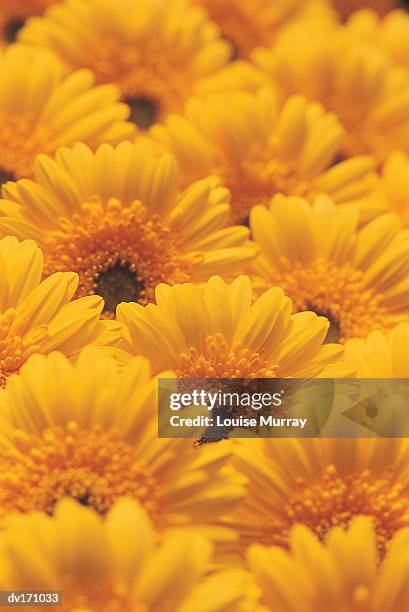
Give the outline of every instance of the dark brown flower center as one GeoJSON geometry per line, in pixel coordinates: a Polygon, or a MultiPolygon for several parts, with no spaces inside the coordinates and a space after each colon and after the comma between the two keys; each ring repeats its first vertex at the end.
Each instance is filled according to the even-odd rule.
{"type": "Polygon", "coordinates": [[[16,178],[13,173],[7,171],[0,167],[0,186],[8,182],[9,181],[14,181],[17,179],[16,178]]]}
{"type": "Polygon", "coordinates": [[[86,507],[90,506],[90,499],[89,495],[85,495],[81,497],[76,500],[82,505],[86,507]]]}
{"type": "Polygon", "coordinates": [[[8,20],[5,25],[3,31],[3,36],[5,41],[10,44],[16,41],[18,33],[25,23],[25,19],[20,17],[13,17],[8,20]]]}
{"type": "Polygon", "coordinates": [[[159,112],[159,107],[157,102],[147,97],[142,96],[137,98],[128,98],[123,101],[131,107],[131,113],[129,120],[136,124],[141,130],[148,130],[157,120],[159,112]]]}
{"type": "Polygon", "coordinates": [[[319,316],[324,316],[329,320],[330,324],[324,343],[325,344],[335,343],[339,343],[341,338],[341,329],[339,321],[334,317],[333,317],[331,313],[318,310],[312,305],[306,309],[314,312],[319,316]]]}
{"type": "Polygon", "coordinates": [[[130,270],[127,265],[117,263],[112,267],[101,273],[99,275],[96,281],[96,286],[95,293],[102,297],[105,302],[104,313],[115,314],[116,308],[121,302],[136,302],[141,297],[145,287],[143,282],[137,279],[135,273],[130,270]]]}

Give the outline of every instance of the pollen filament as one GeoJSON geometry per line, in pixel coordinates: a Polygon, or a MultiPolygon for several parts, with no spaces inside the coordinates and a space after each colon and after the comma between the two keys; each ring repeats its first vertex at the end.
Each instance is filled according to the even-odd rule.
{"type": "Polygon", "coordinates": [[[188,353],[182,353],[180,357],[180,367],[176,370],[179,377],[241,378],[272,378],[276,376],[278,366],[272,366],[263,357],[262,351],[253,353],[247,348],[242,346],[238,343],[230,344],[220,332],[216,336],[207,336],[203,353],[194,347],[190,348],[188,353]]]}
{"type": "Polygon", "coordinates": [[[52,514],[55,504],[63,497],[71,497],[103,514],[107,512],[117,499],[124,496],[130,496],[137,499],[151,515],[155,516],[159,509],[159,492],[155,481],[145,468],[136,461],[131,447],[121,439],[115,429],[105,429],[98,424],[86,431],[81,429],[77,423],[71,422],[65,429],[57,426],[47,429],[40,436],[17,430],[13,437],[14,449],[9,451],[5,450],[0,451],[0,516],[13,511],[25,512],[37,510],[52,514]]]}
{"type": "MultiPolygon", "coordinates": [[[[192,255],[186,255],[183,250],[180,239],[155,216],[148,217],[147,210],[138,200],[126,206],[116,199],[111,199],[104,207],[99,198],[95,197],[91,202],[82,205],[80,213],[74,214],[72,218],[60,218],[60,229],[51,233],[47,245],[46,275],[58,271],[74,271],[79,274],[80,280],[78,296],[97,294],[101,276],[109,270],[125,268],[135,276],[135,291],[133,295],[129,295],[127,301],[136,301],[144,305],[154,300],[154,289],[159,282],[177,283],[190,281],[193,261],[192,255]]],[[[111,306],[112,310],[106,311],[106,316],[111,318],[115,313],[115,307],[111,306]]]]}

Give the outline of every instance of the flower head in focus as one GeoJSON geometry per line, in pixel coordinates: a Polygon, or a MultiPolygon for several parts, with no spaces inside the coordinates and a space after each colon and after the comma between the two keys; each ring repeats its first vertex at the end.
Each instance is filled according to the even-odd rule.
{"type": "Polygon", "coordinates": [[[94,149],[102,142],[116,142],[132,136],[134,128],[132,124],[125,121],[129,114],[129,108],[124,104],[119,103],[119,92],[115,86],[94,87],[94,78],[90,71],[84,70],[77,71],[66,77],[61,63],[56,56],[47,50],[21,45],[13,45],[5,50],[0,57],[0,183],[22,177],[32,176],[35,156],[39,153],[53,154],[59,146],[70,145],[81,139],[94,149]]]}
{"type": "Polygon", "coordinates": [[[228,285],[219,277],[212,277],[202,288],[191,284],[161,285],[156,290],[156,305],[119,304],[116,317],[128,328],[124,336],[126,349],[131,353],[144,355],[148,358],[155,372],[165,369],[175,370],[178,376],[196,378],[254,378],[331,376],[348,377],[354,372],[342,362],[342,347],[335,344],[322,346],[329,327],[328,320],[311,312],[305,312],[291,315],[292,307],[291,302],[279,288],[273,288],[266,292],[252,304],[252,288],[249,278],[241,276],[228,285]]]}
{"type": "Polygon", "coordinates": [[[147,612],[187,612],[199,609],[204,612],[233,609],[239,611],[247,598],[248,578],[241,569],[218,571],[207,577],[208,565],[212,558],[212,546],[206,537],[193,530],[168,531],[160,541],[149,517],[140,505],[130,499],[117,501],[104,520],[92,508],[86,508],[66,498],[58,503],[53,517],[36,512],[23,516],[11,516],[0,536],[1,588],[17,590],[38,589],[63,592],[62,610],[109,610],[113,612],[142,609],[147,612]]]}
{"type": "Polygon", "coordinates": [[[235,440],[235,467],[248,478],[248,493],[245,499],[225,521],[226,525],[237,530],[241,535],[242,550],[251,543],[289,547],[291,539],[291,528],[300,522],[313,531],[319,539],[324,540],[331,528],[337,526],[346,529],[357,515],[365,515],[372,519],[376,536],[375,544],[382,556],[396,532],[403,527],[409,527],[409,473],[407,467],[409,456],[409,445],[407,440],[397,439],[342,438],[300,439],[235,440]]]}
{"type": "Polygon", "coordinates": [[[224,185],[232,192],[232,209],[234,218],[241,221],[247,217],[252,206],[256,204],[267,204],[276,193],[311,196],[320,192],[327,192],[338,202],[352,201],[360,198],[373,188],[373,174],[374,160],[367,156],[362,156],[334,166],[343,134],[342,128],[334,115],[326,113],[319,104],[308,104],[302,96],[292,96],[284,104],[280,104],[275,92],[268,88],[262,88],[254,94],[242,92],[220,93],[191,100],[187,106],[187,117],[171,116],[165,126],[154,126],[150,133],[152,139],[166,150],[170,150],[177,158],[186,182],[212,174],[220,176],[224,185]]]}
{"type": "Polygon", "coordinates": [[[145,304],[154,300],[154,288],[161,282],[173,283],[191,281],[204,282],[213,272],[233,277],[255,257],[255,247],[248,240],[248,228],[227,226],[230,217],[229,194],[214,176],[197,182],[182,191],[179,186],[179,173],[174,158],[168,154],[156,156],[144,145],[124,142],[114,148],[104,144],[94,153],[82,143],[70,149],[60,149],[54,159],[44,156],[37,157],[35,169],[36,181],[23,180],[5,185],[1,205],[0,228],[15,235],[35,237],[44,251],[46,272],[73,270],[80,276],[78,295],[98,294],[105,299],[104,316],[113,318],[117,304],[123,301],[135,301],[145,304]]]}
{"type": "Polygon", "coordinates": [[[344,342],[347,338],[362,337],[375,330],[387,331],[400,322],[409,319],[409,232],[401,227],[398,217],[393,214],[382,215],[359,229],[359,209],[353,206],[337,207],[326,196],[318,197],[312,206],[302,198],[276,196],[268,209],[262,206],[253,207],[250,222],[253,236],[261,251],[254,268],[260,290],[273,286],[279,286],[291,297],[295,311],[313,311],[328,318],[331,322],[330,339],[344,342]]]}
{"type": "Polygon", "coordinates": [[[92,70],[98,83],[114,83],[121,89],[123,99],[131,106],[133,120],[142,130],[157,121],[162,121],[169,113],[182,112],[185,102],[193,92],[196,83],[214,73],[226,64],[231,53],[229,45],[220,38],[217,27],[207,18],[203,10],[182,0],[105,0],[69,0],[63,4],[50,8],[45,17],[32,19],[21,33],[20,40],[48,47],[55,51],[70,70],[88,68],[92,70]]]}
{"type": "Polygon", "coordinates": [[[338,527],[331,530],[323,544],[310,530],[301,525],[294,527],[290,536],[290,552],[285,551],[277,547],[254,545],[248,551],[248,563],[257,585],[261,588],[260,604],[264,605],[266,610],[279,610],[283,612],[314,612],[324,610],[357,612],[363,610],[370,612],[395,612],[406,609],[409,596],[407,576],[409,569],[409,529],[404,529],[396,534],[390,544],[388,555],[381,565],[376,547],[376,538],[370,519],[358,516],[352,521],[348,531],[338,527]]]}
{"type": "Polygon", "coordinates": [[[342,146],[342,153],[345,158],[361,154],[372,154],[382,163],[395,148],[409,151],[409,74],[394,66],[387,53],[371,41],[360,39],[346,29],[324,32],[312,37],[309,29],[293,28],[288,36],[284,36],[273,50],[260,49],[254,56],[257,65],[265,70],[274,84],[279,86],[284,96],[296,93],[303,95],[310,101],[319,102],[338,117],[345,130],[342,146]]]}
{"type": "Polygon", "coordinates": [[[54,350],[59,350],[71,357],[87,344],[106,344],[115,343],[118,338],[118,326],[112,322],[103,322],[99,320],[103,305],[103,300],[96,296],[72,300],[78,284],[77,274],[70,272],[59,272],[47,277],[43,281],[43,256],[41,251],[31,239],[19,243],[15,237],[8,236],[0,240],[0,385],[4,386],[10,374],[17,372],[30,356],[36,353],[46,354],[54,350]]]}
{"type": "Polygon", "coordinates": [[[151,377],[149,364],[142,358],[134,358],[123,368],[115,358],[94,347],[86,347],[73,365],[60,353],[53,353],[47,357],[33,356],[18,375],[10,378],[6,391],[0,398],[1,409],[0,464],[0,515],[2,519],[12,512],[28,512],[36,509],[52,515],[56,504],[62,497],[70,497],[105,515],[118,498],[125,496],[138,500],[148,513],[158,530],[163,530],[172,525],[209,523],[232,507],[244,494],[243,479],[228,466],[231,449],[228,442],[201,449],[194,448],[190,439],[158,439],[156,403],[157,397],[157,380],[151,377]]]}

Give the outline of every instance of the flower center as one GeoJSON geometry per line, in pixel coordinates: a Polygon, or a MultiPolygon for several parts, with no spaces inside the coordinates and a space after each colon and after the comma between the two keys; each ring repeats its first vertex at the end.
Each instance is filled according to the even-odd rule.
{"type": "Polygon", "coordinates": [[[0,186],[10,181],[15,181],[15,175],[12,173],[7,171],[0,167],[0,186]]]}
{"type": "Polygon", "coordinates": [[[246,158],[239,164],[234,164],[225,156],[219,160],[218,166],[215,170],[215,174],[223,177],[226,186],[232,193],[232,213],[234,222],[241,222],[248,217],[250,211],[254,203],[268,205],[272,197],[278,193],[293,195],[305,195],[310,192],[312,185],[307,181],[302,180],[297,174],[297,169],[295,164],[288,163],[275,159],[276,155],[272,143],[265,142],[261,143],[254,143],[252,151],[246,153],[246,158]]]}
{"type": "Polygon", "coordinates": [[[186,73],[186,55],[173,58],[170,52],[164,53],[162,46],[157,40],[146,41],[141,45],[137,46],[124,44],[117,39],[108,37],[102,45],[98,45],[93,48],[93,56],[88,65],[94,72],[98,83],[115,83],[121,90],[124,101],[131,106],[133,119],[142,130],[148,127],[147,122],[161,121],[171,112],[177,113],[191,93],[192,89],[191,79],[186,73]]]}
{"type": "Polygon", "coordinates": [[[142,130],[147,130],[155,123],[159,113],[159,108],[158,103],[151,99],[142,96],[138,98],[128,98],[123,101],[131,107],[131,113],[129,120],[133,122],[142,130]]]}
{"type": "Polygon", "coordinates": [[[122,440],[114,429],[105,429],[97,425],[88,430],[82,430],[77,423],[71,422],[66,428],[58,427],[51,428],[38,435],[26,433],[19,430],[14,434],[12,447],[0,451],[0,516],[12,511],[25,512],[37,510],[52,514],[56,503],[63,497],[71,497],[103,514],[107,512],[118,498],[125,496],[136,498],[153,518],[159,510],[159,492],[157,484],[145,467],[136,462],[132,447],[122,440]]]}
{"type": "Polygon", "coordinates": [[[38,122],[36,116],[30,113],[0,113],[0,161],[1,181],[4,182],[18,178],[31,177],[33,173],[33,160],[38,153],[51,154],[55,148],[55,141],[52,136],[49,128],[38,122]]]}
{"type": "Polygon", "coordinates": [[[314,304],[307,304],[306,310],[315,312],[316,315],[326,317],[329,321],[330,325],[325,339],[323,343],[325,344],[332,343],[339,343],[341,338],[341,331],[339,322],[330,312],[326,311],[320,311],[315,308],[314,304]]]}
{"type": "Polygon", "coordinates": [[[223,38],[232,46],[233,52],[230,60],[243,59],[248,58],[255,47],[263,46],[267,46],[273,42],[271,34],[258,25],[257,20],[246,5],[246,2],[233,4],[231,1],[227,4],[212,0],[205,0],[203,3],[212,21],[218,24],[223,38]]]}
{"type": "Polygon", "coordinates": [[[347,527],[354,516],[361,515],[369,516],[373,519],[380,553],[385,554],[386,545],[396,531],[409,524],[409,497],[404,493],[402,485],[392,482],[388,474],[377,478],[368,470],[345,477],[338,474],[335,465],[330,465],[321,479],[314,486],[307,486],[301,479],[297,484],[297,490],[289,503],[282,508],[279,518],[269,523],[266,532],[266,539],[278,545],[287,546],[289,530],[295,523],[303,523],[316,533],[322,541],[331,527],[338,526],[347,527]]]}
{"type": "Polygon", "coordinates": [[[203,377],[218,378],[275,378],[278,367],[272,365],[264,359],[262,351],[253,353],[237,343],[232,345],[220,332],[213,336],[207,336],[203,353],[194,347],[190,347],[189,352],[180,354],[180,367],[175,371],[179,377],[201,378],[203,377]]]}
{"type": "Polygon", "coordinates": [[[97,196],[89,203],[82,205],[78,213],[71,218],[62,218],[59,222],[60,230],[49,233],[49,238],[45,248],[46,254],[45,275],[58,271],[73,271],[79,274],[80,282],[77,294],[81,296],[97,294],[106,299],[105,316],[113,318],[116,305],[122,301],[137,301],[143,305],[154,301],[155,287],[161,282],[171,284],[191,281],[192,275],[192,265],[203,256],[199,254],[188,254],[184,252],[180,239],[169,230],[156,216],[148,217],[147,210],[139,201],[126,206],[113,198],[104,206],[97,196]]]}
{"type": "Polygon", "coordinates": [[[3,37],[6,42],[10,44],[15,42],[17,38],[18,33],[25,23],[25,19],[21,17],[11,17],[5,24],[3,30],[3,37]]]}
{"type": "Polygon", "coordinates": [[[126,266],[117,262],[113,267],[108,269],[100,274],[97,278],[95,292],[103,298],[105,302],[105,311],[109,313],[115,313],[117,305],[122,302],[138,301],[144,297],[144,282],[138,280],[136,274],[126,266]]]}
{"type": "Polygon", "coordinates": [[[14,309],[8,309],[4,314],[0,316],[0,387],[6,386],[7,377],[11,374],[18,371],[27,358],[33,353],[40,350],[36,344],[17,334],[13,330],[16,319],[16,313],[14,309]]]}
{"type": "Polygon", "coordinates": [[[358,337],[364,337],[373,330],[389,328],[394,325],[397,321],[393,315],[388,313],[382,305],[382,295],[376,294],[363,284],[363,273],[349,266],[338,267],[323,258],[318,258],[307,265],[299,263],[294,263],[282,258],[279,263],[279,272],[274,271],[269,282],[282,287],[284,291],[292,300],[295,311],[311,310],[329,318],[331,325],[327,342],[339,341],[343,342],[349,338],[358,337]]]}

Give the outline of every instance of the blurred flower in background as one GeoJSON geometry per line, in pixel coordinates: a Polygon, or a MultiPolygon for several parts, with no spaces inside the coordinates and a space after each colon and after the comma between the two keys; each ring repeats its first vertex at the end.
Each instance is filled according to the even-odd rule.
{"type": "Polygon", "coordinates": [[[98,83],[115,83],[121,90],[123,99],[130,105],[134,122],[142,129],[146,129],[156,121],[163,121],[169,113],[183,110],[184,103],[192,93],[197,82],[223,67],[227,62],[231,52],[229,45],[220,38],[217,26],[208,20],[203,11],[182,0],[99,0],[69,0],[65,3],[51,8],[44,19],[32,19],[21,34],[20,40],[48,47],[55,51],[70,70],[87,67],[93,71],[98,83]]]}
{"type": "Polygon", "coordinates": [[[105,522],[92,509],[82,507],[70,500],[63,500],[57,505],[53,518],[39,513],[11,517],[5,530],[0,535],[0,565],[2,569],[0,580],[1,588],[25,590],[29,589],[58,590],[63,592],[63,610],[84,609],[117,611],[142,609],[148,612],[159,610],[166,612],[188,612],[192,610],[249,610],[255,608],[243,606],[251,603],[251,590],[249,577],[239,569],[223,570],[207,576],[207,568],[212,556],[212,545],[205,536],[195,532],[183,530],[168,532],[160,543],[148,516],[141,506],[129,500],[123,500],[115,504],[109,513],[105,522]]]}
{"type": "Polygon", "coordinates": [[[403,10],[397,10],[389,12],[383,19],[378,17],[372,10],[363,10],[353,13],[348,23],[349,31],[355,33],[357,41],[364,39],[376,44],[386,52],[387,52],[398,67],[409,68],[409,16],[407,12],[403,10]]]}
{"type": "Polygon", "coordinates": [[[367,153],[374,155],[379,161],[383,161],[395,149],[409,150],[409,74],[393,66],[387,54],[370,39],[353,37],[347,29],[322,31],[319,36],[313,31],[298,26],[291,29],[271,51],[260,50],[255,53],[254,58],[258,66],[262,68],[282,91],[284,96],[297,93],[305,96],[308,100],[322,103],[327,110],[335,113],[345,129],[341,150],[344,157],[367,153]]]}
{"type": "Polygon", "coordinates": [[[93,87],[95,79],[92,73],[86,70],[77,71],[66,77],[61,62],[50,51],[22,46],[11,46],[0,57],[0,183],[32,175],[35,156],[40,153],[54,153],[59,146],[72,144],[81,139],[93,148],[102,142],[116,142],[133,135],[133,125],[126,122],[130,109],[118,101],[119,93],[115,86],[93,87]]]}
{"type": "Polygon", "coordinates": [[[320,192],[328,192],[338,203],[349,202],[359,199],[374,189],[374,160],[368,156],[361,156],[340,164],[336,164],[343,135],[342,127],[334,115],[326,112],[320,104],[309,104],[302,96],[290,96],[282,106],[275,91],[270,88],[262,88],[256,93],[220,93],[201,99],[197,98],[189,102],[185,117],[171,116],[164,126],[155,126],[150,133],[152,139],[174,154],[178,160],[186,182],[213,173],[221,177],[224,185],[231,191],[233,218],[241,221],[247,218],[252,206],[256,204],[267,204],[276,193],[281,193],[311,197],[320,192]]]}
{"type": "Polygon", "coordinates": [[[279,285],[292,298],[294,310],[310,310],[327,317],[331,324],[329,340],[337,342],[356,337],[365,337],[373,330],[388,330],[409,317],[409,282],[407,276],[409,261],[409,234],[402,228],[398,217],[392,214],[379,216],[363,228],[359,229],[359,211],[357,207],[336,207],[333,202],[324,196],[319,197],[312,206],[301,198],[287,198],[279,194],[272,202],[269,209],[262,206],[254,207],[251,213],[250,222],[253,238],[260,247],[260,256],[254,265],[255,274],[259,276],[260,290],[279,285]]]}
{"type": "Polygon", "coordinates": [[[332,527],[337,526],[345,529],[355,517],[362,515],[370,517],[376,536],[373,540],[380,554],[384,555],[390,540],[401,528],[409,526],[409,474],[408,470],[409,446],[407,440],[393,439],[354,439],[276,440],[236,440],[234,466],[248,478],[248,494],[232,515],[224,523],[241,533],[241,552],[250,543],[271,544],[288,547],[291,527],[300,522],[307,526],[323,541],[332,527]]]}
{"type": "Polygon", "coordinates": [[[335,18],[330,3],[325,0],[278,0],[274,2],[267,0],[255,0],[251,3],[245,0],[194,0],[206,9],[210,17],[220,27],[223,38],[230,42],[233,48],[233,59],[249,57],[252,50],[257,47],[271,45],[287,25],[296,22],[307,23],[312,22],[320,24],[327,22],[331,23],[335,18]]]}
{"type": "Polygon", "coordinates": [[[406,528],[393,538],[387,558],[381,566],[372,524],[368,518],[360,517],[353,520],[349,529],[334,528],[322,544],[307,528],[301,525],[294,527],[291,533],[291,549],[289,553],[279,548],[255,545],[249,548],[248,561],[256,582],[261,587],[262,593],[260,599],[266,610],[279,610],[283,612],[313,612],[330,609],[336,612],[367,610],[373,612],[395,612],[405,609],[409,598],[407,574],[409,568],[408,559],[409,532],[406,528]]]}
{"type": "Polygon", "coordinates": [[[355,368],[359,377],[378,378],[409,378],[409,369],[406,356],[409,349],[409,323],[403,322],[394,328],[387,334],[379,332],[373,332],[363,339],[353,339],[346,342],[345,349],[345,359],[351,366],[355,368]]]}
{"type": "Polygon", "coordinates": [[[24,25],[27,18],[32,16],[41,14],[52,4],[59,0],[2,0],[0,7],[0,46],[5,46],[15,42],[19,32],[24,25]]]}
{"type": "Polygon", "coordinates": [[[359,9],[366,8],[373,10],[377,14],[381,16],[387,14],[387,12],[395,8],[397,3],[393,0],[332,0],[332,4],[338,13],[341,19],[345,19],[359,9]]]}

